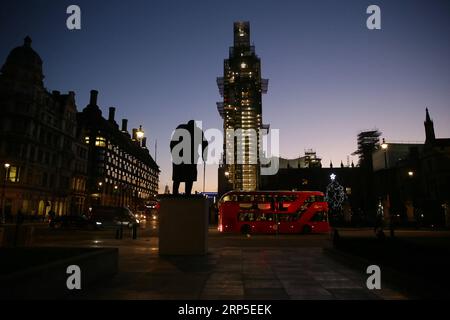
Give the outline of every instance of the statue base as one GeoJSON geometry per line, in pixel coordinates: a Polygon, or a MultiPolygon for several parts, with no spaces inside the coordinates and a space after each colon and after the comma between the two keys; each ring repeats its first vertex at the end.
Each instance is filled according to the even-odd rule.
{"type": "Polygon", "coordinates": [[[159,224],[159,255],[207,255],[208,224],[208,201],[204,196],[198,195],[164,195],[160,201],[159,224]]]}

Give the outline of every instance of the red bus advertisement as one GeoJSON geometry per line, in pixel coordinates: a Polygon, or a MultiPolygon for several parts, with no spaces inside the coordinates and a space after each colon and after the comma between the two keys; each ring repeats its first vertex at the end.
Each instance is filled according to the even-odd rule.
{"type": "Polygon", "coordinates": [[[291,192],[287,191],[263,191],[249,192],[231,191],[222,196],[218,204],[219,208],[219,223],[218,228],[220,232],[242,233],[246,234],[257,233],[325,233],[329,232],[330,228],[328,220],[328,205],[322,192],[302,191],[295,191],[291,192]]]}

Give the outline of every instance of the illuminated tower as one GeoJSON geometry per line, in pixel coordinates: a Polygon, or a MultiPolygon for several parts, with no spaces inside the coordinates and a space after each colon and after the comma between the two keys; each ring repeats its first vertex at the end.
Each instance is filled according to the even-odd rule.
{"type": "Polygon", "coordinates": [[[229,58],[224,61],[224,76],[216,79],[223,102],[216,103],[218,110],[224,121],[224,155],[223,166],[226,177],[233,189],[249,191],[257,190],[259,186],[260,165],[259,152],[261,146],[258,140],[245,135],[239,142],[236,137],[230,139],[230,131],[235,132],[240,129],[245,133],[256,132],[258,138],[261,128],[266,128],[262,123],[262,94],[267,92],[269,80],[261,78],[261,63],[259,58],[255,53],[255,47],[250,45],[250,22],[235,22],[234,27],[234,46],[229,49],[229,58]],[[227,153],[232,155],[235,161],[227,161],[227,153]],[[238,155],[242,155],[242,160],[238,162],[238,155]]]}

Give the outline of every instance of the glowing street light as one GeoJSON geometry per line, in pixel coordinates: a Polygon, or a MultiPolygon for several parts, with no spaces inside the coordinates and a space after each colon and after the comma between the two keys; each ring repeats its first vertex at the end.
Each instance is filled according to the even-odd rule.
{"type": "Polygon", "coordinates": [[[385,169],[389,168],[388,167],[387,154],[388,145],[385,140],[384,137],[382,141],[381,147],[384,151],[384,157],[385,165],[385,169]]]}
{"type": "Polygon", "coordinates": [[[336,178],[336,175],[334,173],[330,175],[330,178],[333,182],[336,178]]]}
{"type": "Polygon", "coordinates": [[[136,132],[136,137],[138,140],[142,140],[144,138],[145,132],[143,131],[142,124],[136,132]]]}
{"type": "Polygon", "coordinates": [[[414,176],[414,172],[413,171],[409,171],[408,174],[409,177],[413,177],[414,176]]]}

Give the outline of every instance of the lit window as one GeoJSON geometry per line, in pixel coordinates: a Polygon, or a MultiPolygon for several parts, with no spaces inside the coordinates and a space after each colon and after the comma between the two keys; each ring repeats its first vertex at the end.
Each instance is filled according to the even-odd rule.
{"type": "Polygon", "coordinates": [[[8,170],[7,168],[7,180],[11,182],[19,182],[19,168],[16,166],[10,166],[8,170]]]}
{"type": "Polygon", "coordinates": [[[95,146],[100,147],[106,147],[106,139],[102,137],[96,137],[96,139],[95,146]]]}
{"type": "Polygon", "coordinates": [[[90,137],[86,136],[88,137],[85,137],[85,143],[88,144],[89,144],[90,140],[90,137]]]}
{"type": "Polygon", "coordinates": [[[244,69],[248,66],[247,65],[244,61],[242,64],[241,62],[241,68],[244,69]]]}

